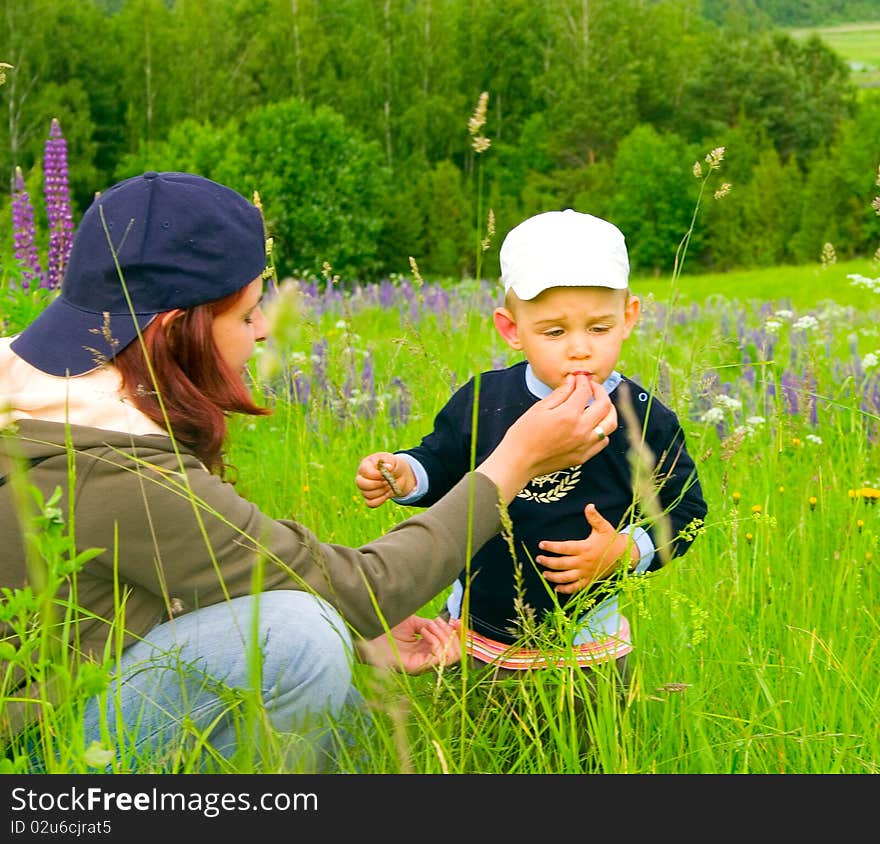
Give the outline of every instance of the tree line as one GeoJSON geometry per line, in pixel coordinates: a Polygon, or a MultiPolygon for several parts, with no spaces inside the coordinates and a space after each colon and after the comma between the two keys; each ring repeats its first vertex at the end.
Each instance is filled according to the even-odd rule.
{"type": "MultiPolygon", "coordinates": [[[[22,169],[32,197],[40,196],[42,151],[52,119],[57,117],[67,142],[72,203],[76,219],[99,189],[147,169],[190,169],[260,197],[281,274],[320,273],[327,263],[343,278],[372,279],[409,271],[412,256],[424,275],[454,278],[497,273],[497,253],[502,234],[526,216],[550,208],[574,207],[615,221],[627,235],[635,271],[667,273],[692,218],[701,183],[691,170],[712,148],[725,147],[724,164],[703,200],[687,260],[691,271],[817,260],[829,242],[839,258],[873,254],[880,240],[880,225],[872,205],[880,161],[880,95],[854,87],[846,63],[818,39],[799,41],[747,14],[757,0],[726,0],[723,20],[711,19],[700,0],[244,0],[0,0],[0,60],[13,66],[0,93],[0,173],[22,169]],[[479,133],[472,131],[482,94],[485,108],[479,133]]],[[[0,261],[8,268],[12,249],[7,196],[0,218],[0,261]]]]}

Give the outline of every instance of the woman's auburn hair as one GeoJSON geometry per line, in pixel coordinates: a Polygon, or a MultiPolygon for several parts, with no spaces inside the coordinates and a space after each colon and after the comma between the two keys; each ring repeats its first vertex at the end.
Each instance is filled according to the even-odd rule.
{"type": "Polygon", "coordinates": [[[272,411],[256,404],[242,378],[226,363],[214,342],[212,328],[215,317],[230,309],[246,293],[244,287],[228,296],[184,310],[159,313],[142,333],[142,340],[136,339],[112,359],[122,378],[124,389],[137,408],[163,428],[169,428],[174,437],[194,452],[210,470],[223,473],[222,449],[227,435],[227,415],[232,412],[254,415],[268,415],[272,411]],[[155,385],[147,361],[147,354],[155,377],[155,385]]]}

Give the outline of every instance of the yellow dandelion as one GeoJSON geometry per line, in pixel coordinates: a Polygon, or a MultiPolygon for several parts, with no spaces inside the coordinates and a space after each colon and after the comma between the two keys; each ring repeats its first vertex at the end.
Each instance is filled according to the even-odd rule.
{"type": "Polygon", "coordinates": [[[797,437],[793,437],[791,441],[791,442],[794,447],[798,447],[802,445],[802,443],[801,439],[797,437]]]}
{"type": "Polygon", "coordinates": [[[762,511],[762,505],[758,504],[754,504],[751,508],[751,512],[754,514],[760,514],[762,511]]]}
{"type": "Polygon", "coordinates": [[[880,498],[880,490],[868,487],[865,487],[854,490],[855,497],[861,498],[873,502],[880,498]]]}
{"type": "Polygon", "coordinates": [[[873,556],[872,552],[869,551],[865,553],[865,558],[866,562],[870,562],[872,560],[873,556]]]}
{"type": "Polygon", "coordinates": [[[816,506],[817,502],[817,498],[815,496],[811,496],[809,499],[809,505],[811,510],[814,510],[816,506]]]}
{"type": "Polygon", "coordinates": [[[302,488],[303,492],[307,493],[310,492],[310,486],[308,485],[304,485],[302,488]]]}
{"type": "Polygon", "coordinates": [[[732,492],[732,498],[735,505],[739,505],[738,504],[741,498],[741,494],[737,491],[732,492]]]}
{"type": "Polygon", "coordinates": [[[778,488],[778,492],[781,494],[783,494],[785,490],[785,487],[783,486],[779,486],[778,488]]]}
{"type": "Polygon", "coordinates": [[[862,519],[858,519],[856,524],[858,531],[861,532],[864,526],[864,522],[862,519]]]}
{"type": "Polygon", "coordinates": [[[746,533],[745,536],[746,542],[750,544],[752,543],[754,536],[750,533],[746,533]]]}
{"type": "Polygon", "coordinates": [[[856,494],[855,490],[849,488],[848,493],[849,498],[855,498],[856,494]]]}

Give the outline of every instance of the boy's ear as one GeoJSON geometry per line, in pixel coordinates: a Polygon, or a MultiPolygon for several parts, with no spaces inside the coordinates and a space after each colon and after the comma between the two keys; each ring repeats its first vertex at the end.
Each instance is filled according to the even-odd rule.
{"type": "Polygon", "coordinates": [[[629,296],[625,305],[624,325],[623,338],[627,339],[635,326],[640,315],[640,299],[636,296],[629,296]]]}
{"type": "Polygon", "coordinates": [[[500,335],[513,350],[521,350],[522,346],[515,317],[511,311],[505,307],[497,307],[493,314],[494,323],[497,330],[500,335]]]}

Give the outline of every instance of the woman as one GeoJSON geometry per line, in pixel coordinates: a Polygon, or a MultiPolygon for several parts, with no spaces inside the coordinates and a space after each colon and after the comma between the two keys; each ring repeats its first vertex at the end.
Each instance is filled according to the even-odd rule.
{"type": "MultiPolygon", "coordinates": [[[[570,380],[518,420],[492,454],[438,503],[359,549],[327,544],[295,521],[269,518],[222,479],[222,453],[228,413],[265,414],[249,394],[242,375],[257,343],[265,339],[267,327],[260,305],[265,267],[265,235],[260,210],[233,190],[193,174],[152,172],[120,182],[95,198],[76,231],[60,295],[18,336],[0,342],[0,490],[0,536],[9,537],[0,555],[0,586],[13,590],[44,579],[39,551],[26,515],[27,485],[34,485],[46,500],[58,486],[77,553],[99,548],[54,596],[57,623],[46,632],[82,660],[114,658],[117,677],[108,694],[90,702],[83,716],[86,744],[93,737],[144,754],[178,746],[187,735],[209,735],[214,754],[228,757],[241,745],[236,714],[244,690],[258,687],[265,717],[276,731],[308,737],[313,745],[326,718],[338,718],[352,697],[352,658],[356,643],[365,658],[415,672],[440,663],[454,638],[453,627],[411,615],[454,580],[470,547],[478,548],[500,529],[499,498],[508,503],[532,477],[583,462],[608,444],[594,430],[613,431],[617,415],[604,394],[595,395],[583,375],[570,380]]],[[[7,708],[11,731],[38,716],[48,694],[33,687],[42,676],[37,670],[17,678],[19,696],[39,703],[7,708]]],[[[3,638],[20,646],[12,626],[4,623],[3,638]]]]}

